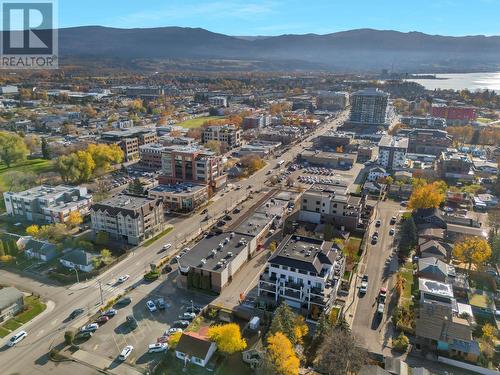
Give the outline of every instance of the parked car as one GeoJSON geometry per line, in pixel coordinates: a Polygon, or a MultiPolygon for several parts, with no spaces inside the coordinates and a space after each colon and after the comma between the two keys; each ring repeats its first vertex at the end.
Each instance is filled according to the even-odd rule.
{"type": "Polygon", "coordinates": [[[121,276],[117,279],[118,283],[122,283],[129,279],[130,277],[131,276],[127,274],[122,276],[121,276]]]}
{"type": "Polygon", "coordinates": [[[152,300],[148,300],[146,303],[146,305],[150,312],[154,312],[157,311],[156,305],[155,304],[152,300]]]}
{"type": "Polygon", "coordinates": [[[8,346],[11,347],[15,345],[26,337],[27,337],[27,332],[23,330],[21,330],[13,336],[11,337],[7,343],[8,346]]]}
{"type": "Polygon", "coordinates": [[[196,317],[196,313],[190,312],[185,312],[179,316],[180,319],[187,320],[192,320],[196,317]]]}
{"type": "Polygon", "coordinates": [[[92,337],[93,333],[92,331],[87,331],[83,332],[78,332],[75,336],[75,338],[80,339],[87,339],[91,337],[92,337]]]}
{"type": "Polygon", "coordinates": [[[168,350],[168,345],[165,343],[157,343],[153,344],[150,344],[148,347],[148,353],[152,353],[163,352],[167,350],[168,350]]]}
{"type": "Polygon", "coordinates": [[[389,231],[389,235],[394,235],[395,233],[395,229],[393,228],[392,227],[389,231]]]}
{"type": "Polygon", "coordinates": [[[186,309],[187,312],[190,313],[195,313],[197,314],[201,312],[202,311],[202,307],[201,307],[194,305],[192,306],[188,306],[186,309]]]}
{"type": "Polygon", "coordinates": [[[115,306],[120,307],[126,306],[127,305],[131,303],[131,298],[129,297],[124,297],[120,299],[115,303],[115,306]]]}
{"type": "Polygon", "coordinates": [[[105,315],[102,315],[96,319],[95,323],[100,324],[98,325],[102,325],[109,321],[110,318],[109,317],[105,315]]]}
{"type": "Polygon", "coordinates": [[[117,310],[112,308],[108,310],[103,313],[103,315],[108,317],[110,318],[114,317],[117,313],[117,310]]]}
{"type": "Polygon", "coordinates": [[[385,303],[387,295],[387,289],[385,288],[381,288],[377,299],[378,304],[377,305],[377,312],[380,316],[381,315],[384,313],[385,307],[385,303]]]}
{"type": "Polygon", "coordinates": [[[397,222],[397,218],[396,216],[392,216],[390,222],[391,225],[395,224],[397,222]]]}
{"type": "Polygon", "coordinates": [[[169,336],[175,333],[180,332],[181,332],[182,334],[183,330],[184,329],[176,327],[172,327],[165,331],[165,335],[169,336]]]}
{"type": "Polygon", "coordinates": [[[227,224],[226,223],[224,220],[223,220],[221,220],[217,222],[217,226],[221,227],[227,224]]]}
{"type": "Polygon", "coordinates": [[[99,327],[100,326],[96,323],[91,323],[84,326],[80,329],[81,332],[92,331],[90,332],[95,332],[99,327]]]}
{"type": "Polygon", "coordinates": [[[163,250],[167,250],[173,246],[169,243],[168,243],[163,246],[163,250]]]}
{"type": "Polygon", "coordinates": [[[82,308],[77,308],[70,313],[69,318],[69,319],[73,320],[74,319],[78,316],[82,314],[84,311],[84,309],[82,308]]]}
{"type": "Polygon", "coordinates": [[[163,310],[164,310],[166,306],[165,301],[163,298],[159,298],[155,301],[158,308],[158,309],[163,310]]]}
{"type": "Polygon", "coordinates": [[[133,329],[137,328],[138,324],[137,321],[133,315],[129,315],[126,317],[126,321],[130,328],[133,329]]]}
{"type": "Polygon", "coordinates": [[[119,356],[119,360],[123,361],[127,359],[133,351],[134,347],[130,345],[127,345],[122,351],[119,356]]]}
{"type": "Polygon", "coordinates": [[[201,211],[201,215],[207,214],[208,213],[208,209],[204,208],[206,209],[204,209],[201,211]]]}
{"type": "Polygon", "coordinates": [[[368,275],[363,275],[361,282],[361,285],[359,291],[362,294],[366,294],[368,286],[368,275]]]}
{"type": "Polygon", "coordinates": [[[376,227],[380,227],[381,225],[381,220],[380,219],[376,221],[375,224],[376,227]]]}
{"type": "Polygon", "coordinates": [[[173,322],[173,327],[180,328],[185,328],[189,326],[190,322],[187,320],[177,320],[173,322]]]}

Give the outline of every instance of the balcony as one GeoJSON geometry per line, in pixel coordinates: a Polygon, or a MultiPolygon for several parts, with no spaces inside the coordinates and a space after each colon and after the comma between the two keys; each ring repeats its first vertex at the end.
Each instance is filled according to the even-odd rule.
{"type": "Polygon", "coordinates": [[[285,289],[284,294],[285,297],[289,298],[298,299],[296,300],[301,300],[301,295],[300,291],[295,291],[291,289],[285,289]]]}
{"type": "Polygon", "coordinates": [[[259,284],[259,288],[262,290],[271,292],[276,293],[276,287],[275,285],[271,285],[265,282],[260,282],[259,284]]]}

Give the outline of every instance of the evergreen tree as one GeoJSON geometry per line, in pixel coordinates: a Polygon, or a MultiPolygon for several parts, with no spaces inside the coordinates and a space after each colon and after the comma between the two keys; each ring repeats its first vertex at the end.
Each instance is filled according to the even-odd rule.
{"type": "Polygon", "coordinates": [[[50,148],[45,137],[43,137],[41,143],[41,147],[42,157],[47,160],[51,158],[50,152],[50,148]]]}
{"type": "Polygon", "coordinates": [[[399,248],[400,253],[404,256],[408,256],[411,250],[417,243],[418,238],[417,235],[417,229],[414,221],[412,217],[407,217],[403,222],[401,228],[401,232],[399,248]]]}
{"type": "Polygon", "coordinates": [[[5,251],[5,255],[12,255],[11,252],[10,241],[6,240],[2,240],[3,246],[5,251]]]}
{"type": "Polygon", "coordinates": [[[0,256],[4,256],[5,254],[4,245],[3,247],[3,243],[4,242],[0,241],[0,256]]]}
{"type": "Polygon", "coordinates": [[[294,329],[295,314],[287,304],[283,302],[276,310],[270,326],[270,334],[274,334],[278,332],[282,332],[286,336],[292,341],[294,341],[295,334],[294,329]]]}
{"type": "Polygon", "coordinates": [[[142,184],[139,178],[135,178],[132,182],[129,183],[129,185],[128,189],[131,194],[142,195],[144,194],[144,189],[142,184]]]}

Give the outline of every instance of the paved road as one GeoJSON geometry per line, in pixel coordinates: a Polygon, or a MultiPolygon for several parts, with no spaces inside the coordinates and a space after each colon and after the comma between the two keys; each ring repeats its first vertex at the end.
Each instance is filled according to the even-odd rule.
{"type": "Polygon", "coordinates": [[[392,216],[398,215],[400,207],[397,203],[390,201],[381,201],[376,206],[375,214],[369,229],[370,237],[376,230],[379,234],[379,240],[376,245],[369,244],[367,252],[358,269],[358,273],[356,282],[358,287],[363,274],[368,275],[369,280],[368,291],[364,296],[360,296],[356,288],[357,295],[348,311],[349,314],[354,314],[353,327],[353,333],[367,349],[377,352],[381,352],[385,341],[387,344],[387,338],[385,338],[387,319],[389,315],[387,303],[385,312],[382,318],[377,317],[375,313],[377,296],[381,287],[385,287],[389,289],[389,293],[391,293],[389,282],[390,276],[397,271],[398,267],[397,257],[393,251],[393,244],[394,236],[389,235],[389,229],[394,226],[390,226],[390,220],[392,216]],[[377,228],[375,225],[376,220],[381,220],[381,226],[377,228]]]}
{"type": "MultiPolygon", "coordinates": [[[[50,373],[51,374],[67,374],[71,372],[78,374],[95,373],[95,369],[87,371],[77,364],[68,363],[56,365],[48,360],[47,354],[52,344],[61,342],[65,330],[78,328],[87,320],[87,314],[73,321],[64,323],[71,311],[79,306],[85,308],[88,315],[92,315],[98,308],[101,302],[99,283],[100,281],[105,301],[120,293],[123,289],[140,281],[149,264],[157,261],[168,253],[162,253],[161,248],[166,242],[173,245],[169,253],[174,253],[179,250],[184,240],[201,231],[202,226],[206,226],[202,215],[195,214],[190,217],[173,219],[174,230],[161,239],[146,247],[141,247],[132,251],[127,258],[91,282],[73,286],[69,288],[50,285],[4,271],[0,271],[0,280],[39,294],[45,299],[53,301],[56,306],[53,311],[40,317],[27,326],[28,337],[14,348],[0,347],[0,364],[2,374],[17,374],[21,375],[50,373]],[[115,285],[116,277],[129,273],[130,278],[125,284],[115,285]]],[[[276,159],[271,159],[266,167],[256,173],[241,183],[242,189],[217,194],[209,208],[209,214],[214,218],[248,196],[248,186],[255,190],[263,187],[269,170],[274,170],[276,159]]],[[[346,118],[347,112],[343,112],[340,116],[319,128],[314,134],[309,136],[299,144],[291,146],[287,152],[277,158],[279,160],[291,161],[306,147],[310,147],[310,142],[313,137],[337,126],[346,118]]]]}

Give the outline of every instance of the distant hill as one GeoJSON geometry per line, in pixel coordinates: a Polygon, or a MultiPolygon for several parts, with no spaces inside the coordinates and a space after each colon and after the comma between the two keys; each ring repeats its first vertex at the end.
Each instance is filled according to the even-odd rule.
{"type": "Polygon", "coordinates": [[[405,33],[393,31],[382,31],[370,29],[361,29],[322,35],[312,34],[263,37],[236,37],[215,33],[199,28],[185,28],[177,27],[122,29],[94,26],[59,29],[61,63],[68,61],[96,59],[118,60],[123,63],[132,62],[138,68],[150,60],[175,62],[182,61],[182,66],[188,66],[192,60],[194,67],[221,69],[226,65],[231,66],[233,60],[248,70],[256,69],[260,70],[287,69],[329,70],[343,72],[353,72],[379,71],[384,68],[402,72],[459,72],[500,70],[500,36],[472,36],[456,37],[429,35],[418,32],[405,33]]]}

